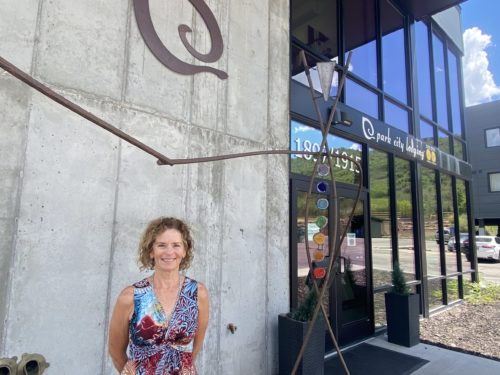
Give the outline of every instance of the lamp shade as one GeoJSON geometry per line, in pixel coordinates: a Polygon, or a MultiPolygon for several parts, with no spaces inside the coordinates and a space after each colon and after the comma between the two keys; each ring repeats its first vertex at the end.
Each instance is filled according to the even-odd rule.
{"type": "Polygon", "coordinates": [[[328,102],[332,85],[333,77],[335,69],[335,62],[331,61],[326,62],[318,62],[317,65],[318,74],[323,94],[324,100],[328,102]]]}

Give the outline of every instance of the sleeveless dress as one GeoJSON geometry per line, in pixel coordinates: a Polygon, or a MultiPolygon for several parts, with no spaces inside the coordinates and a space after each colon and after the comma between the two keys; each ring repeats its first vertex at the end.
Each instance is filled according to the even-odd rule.
{"type": "Polygon", "coordinates": [[[196,375],[196,370],[192,358],[192,352],[194,339],[198,326],[198,286],[195,280],[185,277],[179,292],[175,306],[169,319],[156,296],[149,278],[144,279],[134,284],[134,312],[129,324],[129,359],[135,362],[136,370],[136,375],[196,375]]]}

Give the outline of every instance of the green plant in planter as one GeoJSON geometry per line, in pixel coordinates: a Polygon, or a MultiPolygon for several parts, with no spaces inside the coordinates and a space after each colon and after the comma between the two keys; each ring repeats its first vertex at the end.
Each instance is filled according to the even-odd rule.
{"type": "Polygon", "coordinates": [[[318,297],[314,289],[310,289],[305,298],[299,306],[298,308],[289,313],[289,317],[292,319],[303,322],[307,322],[311,320],[316,306],[318,301],[318,297]]]}
{"type": "Polygon", "coordinates": [[[400,295],[409,295],[410,293],[410,288],[407,286],[405,276],[399,264],[399,262],[395,262],[394,264],[394,268],[392,272],[392,282],[393,286],[391,292],[400,295]]]}

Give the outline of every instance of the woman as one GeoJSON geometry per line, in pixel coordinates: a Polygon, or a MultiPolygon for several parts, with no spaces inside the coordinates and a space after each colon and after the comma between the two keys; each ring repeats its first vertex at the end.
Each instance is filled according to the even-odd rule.
{"type": "Polygon", "coordinates": [[[119,295],[110,321],[109,338],[109,352],[115,367],[122,375],[174,375],[196,375],[195,360],[202,345],[208,323],[209,309],[209,301],[207,289],[204,285],[179,273],[189,267],[193,256],[193,241],[188,227],[182,220],[161,217],[149,223],[142,237],[139,248],[139,262],[142,270],[148,268],[155,271],[152,275],[124,289],[119,295]],[[127,356],[127,346],[129,346],[129,356],[127,356]]]}

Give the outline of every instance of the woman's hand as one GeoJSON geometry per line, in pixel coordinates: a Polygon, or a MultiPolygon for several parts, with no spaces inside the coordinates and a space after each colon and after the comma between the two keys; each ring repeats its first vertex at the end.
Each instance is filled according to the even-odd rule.
{"type": "Polygon", "coordinates": [[[128,360],[125,365],[120,375],[136,375],[136,366],[134,361],[132,360],[128,360]]]}

